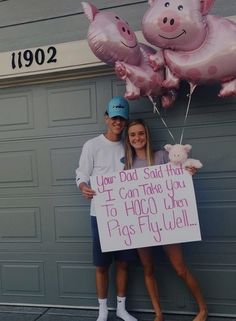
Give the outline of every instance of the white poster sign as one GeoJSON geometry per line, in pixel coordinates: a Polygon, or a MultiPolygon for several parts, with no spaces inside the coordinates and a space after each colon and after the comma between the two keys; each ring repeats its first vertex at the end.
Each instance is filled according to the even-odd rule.
{"type": "Polygon", "coordinates": [[[167,163],[167,164],[148,167],[119,172],[108,175],[95,176],[91,177],[91,186],[97,192],[94,198],[101,244],[103,252],[126,249],[160,245],[165,244],[178,243],[201,240],[200,230],[195,196],[192,178],[190,174],[183,168],[167,163]]]}

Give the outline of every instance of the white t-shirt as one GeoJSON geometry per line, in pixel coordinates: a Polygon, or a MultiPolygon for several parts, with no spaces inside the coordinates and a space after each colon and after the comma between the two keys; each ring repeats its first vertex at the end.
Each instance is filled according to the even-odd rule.
{"type": "MultiPolygon", "coordinates": [[[[76,170],[76,183],[79,188],[81,182],[89,183],[90,176],[100,175],[112,173],[123,170],[124,168],[124,149],[122,141],[114,142],[109,140],[102,134],[90,140],[89,140],[84,144],[80,158],[79,166],[76,170]]],[[[90,210],[90,215],[96,216],[94,202],[92,199],[90,210]]]]}

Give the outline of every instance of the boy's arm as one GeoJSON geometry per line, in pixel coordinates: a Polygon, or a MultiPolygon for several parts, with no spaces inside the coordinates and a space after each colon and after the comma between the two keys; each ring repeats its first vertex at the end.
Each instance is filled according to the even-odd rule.
{"type": "Polygon", "coordinates": [[[89,180],[93,170],[93,159],[90,146],[89,143],[85,143],[83,147],[79,162],[79,166],[76,170],[76,183],[77,187],[81,190],[82,194],[85,198],[90,199],[95,195],[95,191],[92,190],[89,185],[89,180]]]}

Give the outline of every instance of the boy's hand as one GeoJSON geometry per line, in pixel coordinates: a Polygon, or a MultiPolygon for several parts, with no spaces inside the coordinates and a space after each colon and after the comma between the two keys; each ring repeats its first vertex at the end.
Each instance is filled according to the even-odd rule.
{"type": "Polygon", "coordinates": [[[80,186],[79,186],[83,196],[88,199],[92,199],[95,194],[96,196],[96,192],[89,187],[86,183],[81,183],[80,186]]]}

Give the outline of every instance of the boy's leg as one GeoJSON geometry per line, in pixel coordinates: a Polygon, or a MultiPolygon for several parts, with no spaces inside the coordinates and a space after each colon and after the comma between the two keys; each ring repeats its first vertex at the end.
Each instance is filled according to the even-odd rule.
{"type": "Polygon", "coordinates": [[[108,317],[107,295],[108,293],[109,273],[109,266],[96,266],[96,286],[98,299],[99,307],[99,314],[97,320],[98,321],[107,321],[108,317]]]}
{"type": "Polygon", "coordinates": [[[99,315],[96,321],[107,321],[108,315],[107,296],[108,292],[109,276],[109,267],[111,263],[112,259],[111,253],[102,253],[100,243],[99,237],[96,217],[91,216],[91,223],[93,239],[93,262],[96,267],[96,288],[98,297],[99,307],[99,315]]]}
{"type": "Polygon", "coordinates": [[[109,270],[108,266],[102,267],[104,266],[96,266],[96,286],[97,294],[99,299],[106,299],[107,297],[108,292],[109,274],[109,270]]]}
{"type": "Polygon", "coordinates": [[[125,302],[126,304],[126,292],[128,277],[128,263],[129,261],[133,261],[137,258],[137,254],[135,250],[125,250],[127,251],[122,251],[116,252],[116,276],[117,298],[117,309],[116,314],[117,316],[125,321],[136,321],[138,320],[127,312],[125,302]]]}

